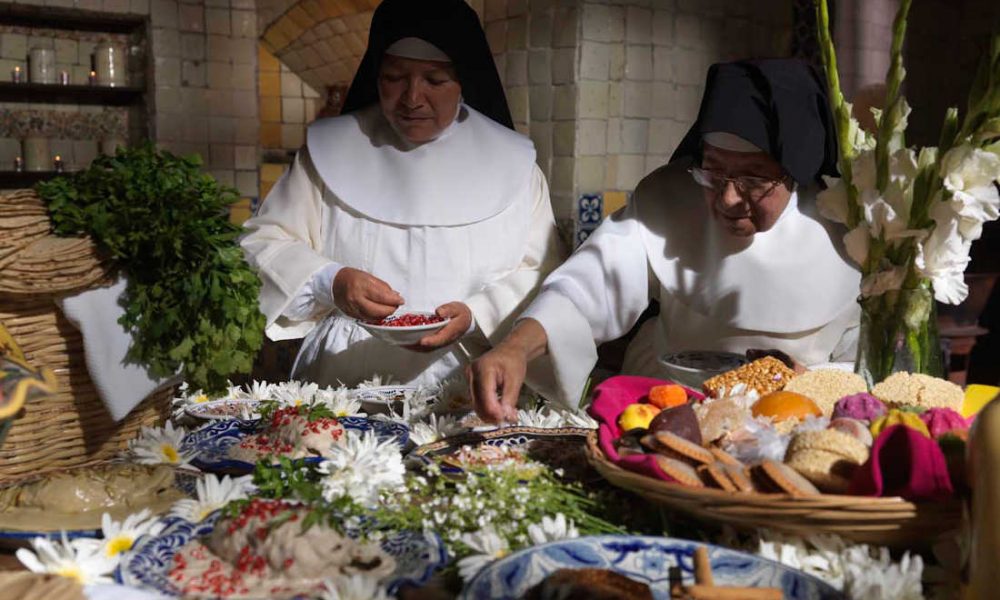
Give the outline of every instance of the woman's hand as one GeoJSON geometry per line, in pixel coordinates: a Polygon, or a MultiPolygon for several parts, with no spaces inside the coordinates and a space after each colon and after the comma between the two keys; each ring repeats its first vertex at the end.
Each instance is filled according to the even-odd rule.
{"type": "Polygon", "coordinates": [[[471,311],[465,303],[455,301],[440,306],[435,310],[436,316],[452,319],[443,328],[422,338],[416,345],[408,346],[408,349],[419,352],[430,352],[452,344],[464,336],[471,326],[473,319],[471,311]]]}
{"type": "Polygon", "coordinates": [[[529,361],[545,353],[547,344],[547,333],[538,321],[528,318],[519,322],[509,336],[493,349],[472,363],[465,371],[470,384],[470,394],[474,401],[476,413],[487,422],[517,422],[517,404],[529,361]]]}
{"type": "Polygon", "coordinates": [[[332,288],[335,305],[345,314],[354,318],[368,321],[382,319],[394,313],[404,302],[402,296],[383,281],[366,272],[348,267],[344,267],[338,272],[333,281],[332,288]]]}

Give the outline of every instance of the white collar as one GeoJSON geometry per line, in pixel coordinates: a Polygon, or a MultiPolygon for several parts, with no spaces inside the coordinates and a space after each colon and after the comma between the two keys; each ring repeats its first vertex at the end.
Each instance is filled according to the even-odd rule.
{"type": "Polygon", "coordinates": [[[331,193],[354,210],[375,220],[398,225],[429,226],[452,226],[478,222],[499,214],[527,190],[535,159],[534,146],[529,139],[498,124],[469,107],[462,105],[456,118],[440,137],[418,146],[407,142],[392,129],[376,104],[350,114],[315,121],[307,130],[307,148],[318,173],[331,193]]]}

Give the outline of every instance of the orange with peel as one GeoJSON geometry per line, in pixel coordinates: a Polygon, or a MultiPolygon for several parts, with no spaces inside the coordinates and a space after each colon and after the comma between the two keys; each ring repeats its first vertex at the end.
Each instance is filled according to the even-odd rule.
{"type": "Polygon", "coordinates": [[[687,393],[682,386],[674,384],[666,384],[652,387],[648,393],[649,403],[661,409],[673,408],[687,403],[688,399],[687,393]]]}

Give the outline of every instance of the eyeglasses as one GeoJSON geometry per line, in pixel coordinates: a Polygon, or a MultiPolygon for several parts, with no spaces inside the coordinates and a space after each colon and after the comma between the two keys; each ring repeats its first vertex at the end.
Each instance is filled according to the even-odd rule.
{"type": "Polygon", "coordinates": [[[737,192],[744,198],[754,202],[758,202],[771,193],[775,188],[788,180],[787,175],[777,179],[753,176],[741,176],[731,177],[717,172],[696,167],[687,169],[696,183],[719,194],[723,192],[728,183],[732,182],[737,192]]]}

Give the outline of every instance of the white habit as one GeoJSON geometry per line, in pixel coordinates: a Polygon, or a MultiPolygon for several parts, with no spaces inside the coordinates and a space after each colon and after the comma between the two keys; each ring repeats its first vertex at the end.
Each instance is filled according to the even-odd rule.
{"type": "Polygon", "coordinates": [[[546,278],[542,291],[521,318],[535,318],[546,329],[549,355],[559,387],[546,395],[575,407],[597,358],[596,345],[622,336],[630,330],[653,297],[660,302],[660,318],[647,322],[629,348],[623,372],[666,378],[657,360],[662,354],[686,350],[721,350],[741,353],[750,348],[779,349],[806,365],[853,359],[860,310],[856,301],[861,275],[847,260],[835,225],[817,216],[811,190],[797,190],[773,228],[745,242],[728,235],[711,216],[702,191],[682,168],[667,165],[644,178],[629,204],[603,223],[568,261],[546,278]]]}
{"type": "Polygon", "coordinates": [[[241,242],[249,261],[262,277],[261,308],[267,319],[266,334],[273,340],[306,337],[292,376],[323,384],[355,384],[376,374],[389,374],[402,383],[428,383],[449,376],[465,363],[453,346],[426,354],[395,347],[374,338],[334,307],[331,284],[340,267],[353,267],[385,281],[407,301],[400,311],[431,310],[447,302],[462,301],[471,308],[477,330],[462,342],[473,354],[485,350],[488,338],[494,342],[504,335],[546,275],[560,263],[562,255],[544,176],[535,164],[535,149],[529,140],[463,105],[456,120],[436,140],[417,146],[405,142],[393,131],[376,105],[347,115],[318,121],[309,126],[306,148],[300,151],[290,171],[276,184],[257,214],[245,224],[248,233],[241,242]]]}

